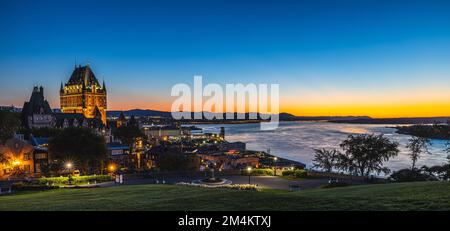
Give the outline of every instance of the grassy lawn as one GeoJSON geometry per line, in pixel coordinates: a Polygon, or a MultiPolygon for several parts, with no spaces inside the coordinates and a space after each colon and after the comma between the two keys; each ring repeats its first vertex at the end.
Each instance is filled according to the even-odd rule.
{"type": "Polygon", "coordinates": [[[217,189],[208,189],[182,186],[162,185],[145,185],[125,186],[106,188],[80,189],[62,189],[34,192],[25,192],[18,194],[0,196],[0,210],[450,210],[450,182],[418,182],[416,183],[401,183],[393,184],[356,186],[326,189],[315,189],[293,192],[286,192],[278,190],[269,190],[260,192],[217,189]]]}

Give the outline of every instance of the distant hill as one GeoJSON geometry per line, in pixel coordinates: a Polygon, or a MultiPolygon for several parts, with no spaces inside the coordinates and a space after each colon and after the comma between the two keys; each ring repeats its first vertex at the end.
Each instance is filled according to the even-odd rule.
{"type": "Polygon", "coordinates": [[[366,116],[295,116],[294,120],[301,121],[344,121],[363,120],[369,120],[373,118],[366,116]]]}
{"type": "MultiPolygon", "coordinates": [[[[133,109],[131,110],[123,111],[124,115],[127,116],[137,116],[135,117],[142,116],[152,116],[169,117],[167,118],[172,117],[171,112],[153,110],[145,109],[146,110],[140,109],[133,109]]],[[[112,110],[114,111],[107,111],[107,116],[110,117],[118,117],[122,111],[116,110],[112,110]]],[[[288,120],[294,118],[295,118],[295,116],[288,113],[280,113],[280,118],[281,120],[285,119],[288,120]]],[[[243,116],[247,119],[249,118],[249,113],[245,113],[243,116]]],[[[191,112],[193,118],[195,113],[191,112]]],[[[235,113],[235,117],[237,117],[238,113],[235,113]]],[[[225,114],[222,114],[223,118],[225,118],[225,114]]],[[[238,114],[242,115],[242,112],[238,114]]],[[[259,113],[257,116],[259,117],[259,113]]]]}
{"type": "Polygon", "coordinates": [[[450,120],[450,116],[448,117],[426,117],[404,118],[369,118],[365,119],[341,120],[329,120],[329,122],[342,123],[366,124],[427,124],[442,123],[446,123],[450,120]]]}
{"type": "MultiPolygon", "coordinates": [[[[370,119],[370,117],[364,116],[319,116],[311,117],[301,116],[297,116],[287,113],[283,112],[279,114],[279,116],[281,121],[308,121],[327,120],[325,121],[332,120],[344,120],[365,119],[370,119]]],[[[131,110],[123,111],[125,116],[155,116],[166,117],[171,118],[171,112],[153,110],[145,109],[133,109],[131,110]]],[[[107,117],[118,117],[122,111],[116,110],[111,111],[107,111],[107,117]]],[[[244,117],[247,119],[249,118],[249,113],[245,113],[244,117]]],[[[242,113],[234,113],[236,118],[238,114],[242,115],[242,113]]],[[[225,114],[221,115],[225,118],[225,114]]],[[[193,118],[195,113],[192,113],[193,118]]],[[[257,114],[258,118],[261,115],[257,114]]]]}
{"type": "MultiPolygon", "coordinates": [[[[405,118],[372,118],[368,116],[296,116],[289,113],[284,112],[279,114],[280,121],[325,121],[337,123],[344,123],[367,124],[417,124],[446,123],[450,118],[450,117],[427,117],[405,118]]],[[[124,111],[123,112],[125,116],[134,116],[138,117],[145,116],[155,116],[162,117],[171,118],[171,112],[162,111],[145,109],[134,109],[130,110],[124,111]]],[[[122,111],[118,110],[114,110],[112,111],[107,111],[107,117],[118,117],[122,111]]],[[[249,112],[244,114],[245,120],[248,120],[249,116],[249,112]]],[[[237,117],[237,113],[234,114],[235,118],[237,117]]],[[[216,120],[217,123],[223,120],[216,120]]],[[[192,117],[194,117],[194,113],[192,113],[192,117]]],[[[222,117],[225,118],[225,113],[222,117]]],[[[195,120],[198,121],[204,121],[202,120],[195,120]]]]}
{"type": "MultiPolygon", "coordinates": [[[[151,110],[145,109],[147,110],[139,109],[133,109],[131,110],[123,111],[124,115],[127,116],[134,116],[138,117],[145,116],[154,116],[167,117],[171,117],[171,113],[169,112],[153,110],[151,110]]],[[[107,117],[118,117],[122,111],[116,110],[112,111],[107,111],[107,117]]]]}

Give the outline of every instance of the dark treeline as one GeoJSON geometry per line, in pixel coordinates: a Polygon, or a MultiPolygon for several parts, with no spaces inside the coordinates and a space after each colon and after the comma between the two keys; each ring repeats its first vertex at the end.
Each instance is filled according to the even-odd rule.
{"type": "Polygon", "coordinates": [[[339,123],[365,124],[431,124],[448,123],[449,119],[448,117],[418,117],[414,118],[366,118],[344,119],[339,119],[333,120],[335,119],[328,120],[328,122],[339,123]]]}
{"type": "Polygon", "coordinates": [[[436,125],[423,125],[401,126],[397,126],[397,133],[402,134],[410,135],[414,136],[427,138],[432,139],[439,139],[450,140],[450,125],[440,125],[434,124],[436,125]]]}

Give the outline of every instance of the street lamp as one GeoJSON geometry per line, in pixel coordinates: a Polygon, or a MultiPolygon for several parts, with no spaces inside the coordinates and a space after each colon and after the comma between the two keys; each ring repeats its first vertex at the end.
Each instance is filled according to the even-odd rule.
{"type": "Polygon", "coordinates": [[[247,168],[248,174],[248,184],[251,184],[251,178],[250,180],[251,174],[250,175],[252,168],[253,167],[248,166],[247,168]]]}
{"type": "Polygon", "coordinates": [[[273,158],[274,162],[274,173],[275,177],[277,174],[276,173],[277,169],[276,162],[278,158],[276,157],[273,158]]]}
{"type": "Polygon", "coordinates": [[[68,170],[69,174],[72,174],[72,170],[71,172],[73,165],[71,162],[67,162],[65,165],[66,169],[68,170]]]}

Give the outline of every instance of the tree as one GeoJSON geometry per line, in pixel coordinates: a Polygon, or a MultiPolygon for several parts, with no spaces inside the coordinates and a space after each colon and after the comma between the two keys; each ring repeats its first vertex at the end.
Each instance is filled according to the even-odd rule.
{"type": "Polygon", "coordinates": [[[435,173],[436,169],[436,167],[433,168],[435,169],[428,168],[425,166],[421,168],[423,169],[402,169],[391,174],[389,178],[390,179],[396,182],[403,182],[424,181],[434,181],[439,179],[432,174],[429,173],[435,173]]]}
{"type": "Polygon", "coordinates": [[[146,138],[145,134],[141,131],[137,125],[130,124],[127,126],[122,126],[118,128],[114,131],[114,136],[121,140],[122,143],[130,147],[132,147],[135,142],[137,138],[141,138],[145,139],[146,138]]]}
{"type": "Polygon", "coordinates": [[[398,155],[398,142],[392,142],[387,138],[383,137],[383,135],[365,134],[361,134],[359,135],[350,135],[347,140],[343,141],[340,146],[344,151],[344,153],[340,154],[338,158],[340,169],[363,176],[368,176],[371,172],[384,173],[388,173],[390,169],[383,167],[383,162],[387,161],[392,157],[398,155]]]}
{"type": "Polygon", "coordinates": [[[32,133],[34,137],[53,137],[58,136],[61,131],[61,129],[57,128],[44,127],[42,128],[35,128],[31,129],[31,135],[32,133]]]}
{"type": "Polygon", "coordinates": [[[325,170],[327,172],[331,172],[337,165],[338,161],[338,157],[340,153],[336,150],[335,149],[331,150],[323,149],[314,149],[315,155],[313,161],[313,168],[317,168],[325,170]]]}
{"type": "Polygon", "coordinates": [[[63,129],[58,136],[51,139],[49,143],[49,153],[54,159],[66,161],[73,161],[77,165],[74,167],[79,167],[86,174],[91,172],[92,168],[99,166],[101,162],[106,159],[107,150],[105,141],[103,137],[97,134],[92,130],[88,128],[78,128],[70,127],[72,128],[63,129]]]}
{"type": "Polygon", "coordinates": [[[194,171],[199,170],[200,164],[201,164],[200,159],[197,155],[182,153],[175,149],[166,149],[158,154],[156,160],[156,164],[158,168],[162,171],[194,171]]]}
{"type": "Polygon", "coordinates": [[[421,169],[421,170],[429,175],[429,176],[437,178],[437,179],[446,181],[449,180],[450,176],[450,165],[448,162],[447,164],[441,165],[436,165],[431,167],[423,166],[421,169]]]}
{"type": "Polygon", "coordinates": [[[428,138],[420,137],[413,136],[413,137],[409,139],[409,144],[408,142],[407,147],[410,151],[410,153],[409,155],[412,161],[412,171],[415,167],[416,161],[419,159],[421,154],[425,152],[429,153],[428,149],[428,145],[432,144],[428,138]]]}
{"type": "Polygon", "coordinates": [[[5,143],[6,141],[7,140],[13,137],[15,133],[19,128],[21,123],[19,118],[16,113],[0,110],[0,140],[1,144],[5,143]]]}

